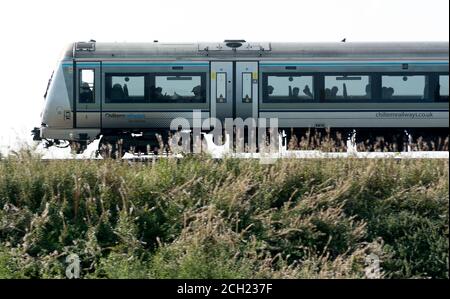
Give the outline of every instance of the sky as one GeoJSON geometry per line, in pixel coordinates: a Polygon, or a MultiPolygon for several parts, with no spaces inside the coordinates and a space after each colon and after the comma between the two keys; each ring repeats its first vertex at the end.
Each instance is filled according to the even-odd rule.
{"type": "Polygon", "coordinates": [[[274,1],[258,0],[162,0],[150,1],[128,0],[124,1],[48,0],[33,1],[15,0],[11,1],[0,1],[0,80],[1,84],[0,109],[0,151],[30,139],[29,131],[40,123],[40,115],[44,102],[43,97],[49,77],[56,65],[60,52],[67,43],[93,39],[104,42],[143,42],[157,40],[161,42],[177,42],[220,41],[227,39],[245,39],[249,41],[287,42],[340,41],[345,37],[349,41],[449,41],[449,0],[279,0],[274,1]]]}

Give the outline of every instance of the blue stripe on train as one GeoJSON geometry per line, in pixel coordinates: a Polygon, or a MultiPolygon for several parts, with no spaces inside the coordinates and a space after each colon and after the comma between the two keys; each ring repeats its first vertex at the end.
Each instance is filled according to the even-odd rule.
{"type": "Polygon", "coordinates": [[[331,63],[327,62],[317,62],[311,63],[313,62],[297,63],[296,62],[276,63],[264,62],[260,63],[260,66],[369,66],[374,65],[391,66],[395,66],[404,64],[417,65],[449,65],[448,61],[436,61],[432,62],[432,61],[428,62],[404,61],[397,62],[335,62],[331,63]]]}
{"type": "MultiPolygon", "coordinates": [[[[184,64],[178,63],[111,63],[103,62],[102,65],[104,67],[132,67],[163,66],[178,66],[191,67],[189,66],[198,67],[207,67],[210,65],[207,63],[182,63],[184,64]]],[[[100,63],[88,62],[90,63],[78,62],[77,63],[78,66],[87,67],[98,67],[100,63]]],[[[62,66],[65,67],[71,67],[74,65],[71,63],[63,63],[62,66]]]]}
{"type": "MultiPolygon", "coordinates": [[[[272,66],[313,66],[317,67],[322,66],[369,66],[374,65],[391,66],[395,66],[404,64],[417,65],[449,65],[448,61],[431,61],[427,62],[421,61],[400,61],[398,62],[332,62],[334,63],[326,62],[290,62],[282,63],[260,62],[260,66],[265,66],[263,67],[272,66]]],[[[203,66],[205,67],[210,65],[207,63],[179,63],[175,62],[163,63],[158,62],[156,63],[134,63],[102,62],[102,66],[109,67],[131,67],[138,66],[136,67],[153,66],[203,66]]],[[[77,62],[77,65],[85,67],[96,67],[101,63],[97,62],[77,62]]],[[[70,67],[74,65],[71,63],[63,63],[62,65],[65,67],[70,67]]]]}

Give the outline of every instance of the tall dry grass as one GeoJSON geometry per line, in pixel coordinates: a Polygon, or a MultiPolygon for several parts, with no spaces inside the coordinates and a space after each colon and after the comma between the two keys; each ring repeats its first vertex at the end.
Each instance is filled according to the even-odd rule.
{"type": "Polygon", "coordinates": [[[65,274],[65,256],[74,253],[80,256],[83,278],[349,278],[365,278],[367,268],[367,256],[374,254],[380,258],[382,278],[448,278],[449,220],[448,161],[430,160],[281,160],[272,165],[260,165],[257,161],[228,159],[218,161],[203,156],[189,157],[182,160],[166,159],[151,163],[130,163],[122,161],[43,161],[27,152],[23,151],[0,161],[0,278],[63,278],[65,274]]]}

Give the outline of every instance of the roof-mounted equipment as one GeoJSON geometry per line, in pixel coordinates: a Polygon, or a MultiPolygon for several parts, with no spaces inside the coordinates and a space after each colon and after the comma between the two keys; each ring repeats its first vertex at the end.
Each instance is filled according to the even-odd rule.
{"type": "Polygon", "coordinates": [[[254,55],[255,53],[259,53],[256,55],[262,56],[263,54],[271,51],[271,47],[270,43],[249,43],[244,40],[226,40],[222,43],[198,43],[198,51],[206,56],[213,55],[228,55],[231,53],[234,55],[238,54],[243,55],[254,55]]]}
{"type": "Polygon", "coordinates": [[[242,44],[246,42],[245,40],[226,40],[223,42],[227,45],[226,46],[234,49],[238,48],[242,46],[242,44]]]}
{"type": "Polygon", "coordinates": [[[77,42],[75,45],[75,51],[95,51],[95,40],[92,40],[88,42],[77,42]]]}

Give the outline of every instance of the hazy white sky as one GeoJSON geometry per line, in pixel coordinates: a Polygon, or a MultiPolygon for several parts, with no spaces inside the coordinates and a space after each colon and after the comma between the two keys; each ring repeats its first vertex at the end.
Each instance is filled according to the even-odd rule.
{"type": "Polygon", "coordinates": [[[0,61],[2,68],[0,75],[0,146],[14,142],[17,137],[23,140],[33,126],[38,126],[43,102],[43,96],[48,80],[62,47],[68,42],[93,39],[100,41],[147,41],[174,42],[219,41],[226,39],[243,38],[249,41],[339,41],[345,37],[350,41],[449,41],[449,0],[273,0],[269,1],[261,0],[164,0],[150,1],[128,0],[124,1],[62,0],[56,1],[44,0],[36,1],[15,0],[11,1],[0,1],[0,61]]]}

